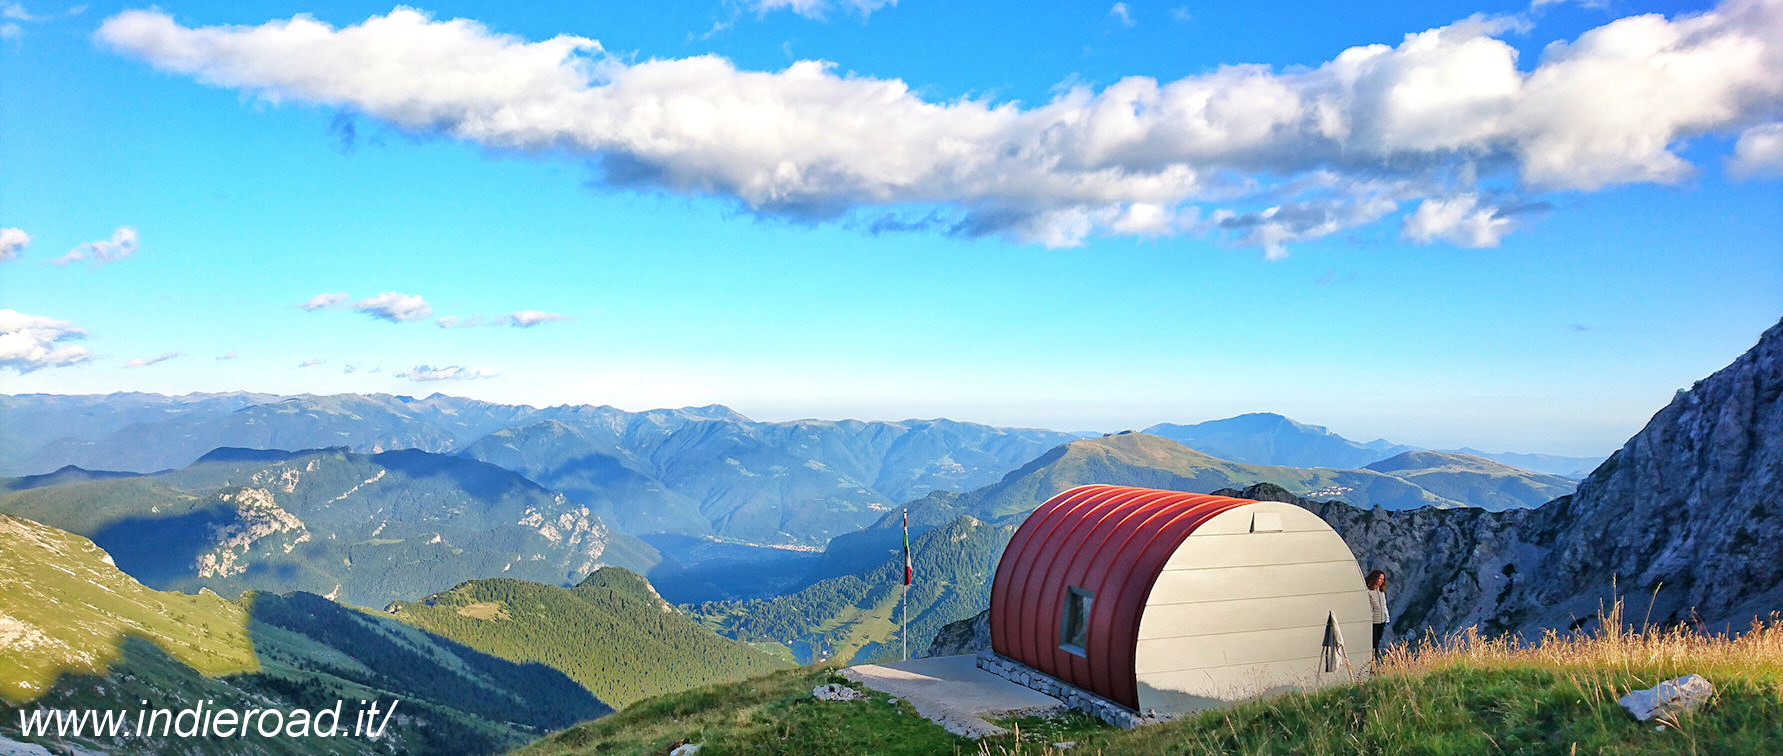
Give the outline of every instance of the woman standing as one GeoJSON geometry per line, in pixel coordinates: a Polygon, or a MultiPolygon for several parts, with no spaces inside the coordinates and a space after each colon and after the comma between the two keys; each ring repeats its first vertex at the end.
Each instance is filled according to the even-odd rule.
{"type": "Polygon", "coordinates": [[[1390,617],[1384,588],[1386,580],[1386,572],[1377,569],[1368,573],[1365,579],[1366,592],[1372,612],[1373,630],[1373,649],[1378,654],[1383,639],[1386,626],[1390,621],[1390,617]]]}

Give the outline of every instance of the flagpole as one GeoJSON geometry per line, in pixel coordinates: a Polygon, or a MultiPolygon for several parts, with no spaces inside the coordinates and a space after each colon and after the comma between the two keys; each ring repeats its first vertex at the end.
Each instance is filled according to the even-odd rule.
{"type": "Polygon", "coordinates": [[[908,617],[907,606],[908,592],[912,581],[908,531],[908,510],[906,506],[903,513],[903,521],[905,561],[905,574],[904,587],[901,593],[901,613],[900,636],[903,647],[903,660],[908,661],[907,621],[908,617]]]}

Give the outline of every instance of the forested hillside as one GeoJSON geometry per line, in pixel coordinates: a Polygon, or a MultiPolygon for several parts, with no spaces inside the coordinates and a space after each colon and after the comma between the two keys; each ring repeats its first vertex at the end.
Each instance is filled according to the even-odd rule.
{"type": "Polygon", "coordinates": [[[642,577],[620,568],[609,567],[597,570],[572,589],[508,579],[476,580],[416,602],[399,602],[389,607],[393,617],[484,652],[517,662],[538,662],[562,671],[603,701],[619,707],[644,698],[706,684],[733,681],[786,666],[788,662],[747,645],[715,635],[659,598],[642,577]]]}

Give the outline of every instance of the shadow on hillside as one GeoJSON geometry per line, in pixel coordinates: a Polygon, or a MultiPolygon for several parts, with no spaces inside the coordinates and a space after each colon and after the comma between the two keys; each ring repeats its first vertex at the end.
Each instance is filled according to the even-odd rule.
{"type": "Polygon", "coordinates": [[[215,544],[214,531],[237,523],[239,519],[233,507],[209,506],[176,516],[131,516],[112,521],[94,532],[90,539],[109,554],[119,569],[151,588],[166,589],[173,581],[191,578],[194,563],[215,544]]]}

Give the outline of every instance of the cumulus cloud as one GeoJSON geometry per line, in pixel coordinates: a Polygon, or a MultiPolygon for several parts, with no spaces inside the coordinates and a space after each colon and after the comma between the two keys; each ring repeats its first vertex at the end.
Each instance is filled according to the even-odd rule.
{"type": "Polygon", "coordinates": [[[140,368],[156,364],[182,356],[182,352],[170,352],[147,358],[132,358],[123,365],[124,368],[140,368]]]}
{"type": "Polygon", "coordinates": [[[84,243],[71,250],[66,254],[51,261],[55,265],[64,266],[85,260],[96,266],[118,261],[131,257],[138,251],[138,232],[134,227],[121,226],[116,228],[109,239],[84,243]]]}
{"type": "Polygon", "coordinates": [[[1737,177],[1746,178],[1762,175],[1783,176],[1783,123],[1771,123],[1752,127],[1742,133],[1735,147],[1735,152],[1731,162],[1731,170],[1737,177]]]}
{"type": "MultiPolygon", "coordinates": [[[[1694,170],[1675,150],[1696,135],[1732,133],[1778,118],[1783,102],[1783,0],[1727,0],[1703,14],[1620,18],[1547,48],[1526,70],[1501,35],[1527,26],[1517,19],[1475,17],[1407,35],[1400,44],[1352,47],[1319,66],[1286,70],[1239,64],[1172,81],[1130,76],[1100,90],[1069,85],[1044,104],[922,98],[901,81],[842,74],[830,63],[801,60],[780,71],[747,71],[716,55],[634,62],[608,55],[594,39],[564,35],[533,43],[465,19],[439,20],[407,7],[338,29],[304,15],[254,26],[185,27],[160,10],[129,10],[106,19],[96,35],[103,44],[156,67],[266,99],[351,110],[411,134],[448,136],[496,150],[587,159],[610,186],[729,198],[758,214],[822,223],[866,212],[945,210],[950,231],[1072,247],[1090,236],[1198,232],[1222,234],[1280,255],[1287,244],[1375,221],[1402,205],[1478,192],[1486,182],[1514,183],[1520,192],[1589,191],[1632,182],[1678,183],[1694,170]]],[[[816,0],[769,0],[757,9],[822,13],[816,0]]]]}
{"type": "Polygon", "coordinates": [[[1423,244],[1441,240],[1460,246],[1480,248],[1497,246],[1502,237],[1512,229],[1512,221],[1493,206],[1481,206],[1478,195],[1469,193],[1447,198],[1433,198],[1424,200],[1402,223],[1402,235],[1409,240],[1423,244]]]}
{"type": "Polygon", "coordinates": [[[432,308],[421,296],[405,294],[397,292],[384,292],[355,303],[351,308],[377,318],[393,322],[404,322],[422,319],[432,315],[432,308]]]}
{"type": "Polygon", "coordinates": [[[512,313],[505,319],[514,327],[529,328],[540,323],[566,321],[571,320],[570,316],[534,310],[526,310],[512,313]]]}
{"type": "Polygon", "coordinates": [[[398,377],[420,382],[455,380],[471,380],[495,377],[497,373],[492,369],[484,367],[464,367],[458,366],[436,367],[421,365],[394,374],[398,377]]]}
{"type": "Polygon", "coordinates": [[[841,0],[834,2],[827,0],[744,0],[744,5],[760,15],[779,10],[787,10],[808,18],[823,20],[834,7],[840,7],[849,11],[857,12],[864,18],[879,9],[895,6],[898,0],[841,0]]]}
{"type": "Polygon", "coordinates": [[[310,311],[333,308],[343,304],[349,300],[350,296],[343,292],[320,293],[300,305],[303,310],[310,311]]]}
{"type": "Polygon", "coordinates": [[[0,228],[0,264],[21,258],[24,251],[31,241],[31,236],[20,228],[0,228]]]}
{"type": "Polygon", "coordinates": [[[71,323],[19,312],[11,309],[0,309],[0,368],[10,368],[20,373],[26,373],[49,367],[61,367],[82,362],[91,358],[91,351],[83,346],[63,342],[85,338],[85,332],[71,323]]]}

